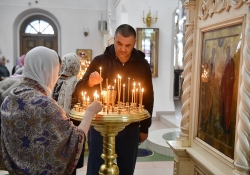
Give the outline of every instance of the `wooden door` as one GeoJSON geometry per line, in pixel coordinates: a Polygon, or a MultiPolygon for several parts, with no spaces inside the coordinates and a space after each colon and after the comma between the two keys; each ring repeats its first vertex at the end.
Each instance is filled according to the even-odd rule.
{"type": "Polygon", "coordinates": [[[45,35],[30,35],[24,34],[22,37],[21,42],[21,55],[25,54],[30,50],[35,47],[40,46],[44,46],[54,50],[57,52],[58,52],[57,36],[45,35]]]}

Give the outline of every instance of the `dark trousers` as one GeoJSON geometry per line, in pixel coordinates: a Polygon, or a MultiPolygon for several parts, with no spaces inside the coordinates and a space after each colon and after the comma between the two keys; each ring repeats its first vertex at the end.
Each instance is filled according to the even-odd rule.
{"type": "MultiPolygon", "coordinates": [[[[132,125],[134,126],[129,126],[125,127],[122,131],[120,131],[116,137],[115,143],[116,153],[118,157],[117,158],[117,165],[120,171],[119,175],[133,175],[134,173],[135,166],[137,157],[138,146],[139,140],[139,126],[137,125],[132,125]]],[[[99,171],[100,167],[104,162],[105,161],[101,158],[103,142],[103,139],[100,133],[97,131],[91,126],[89,132],[88,138],[89,150],[88,162],[87,171],[87,175],[99,175],[99,171]]]]}

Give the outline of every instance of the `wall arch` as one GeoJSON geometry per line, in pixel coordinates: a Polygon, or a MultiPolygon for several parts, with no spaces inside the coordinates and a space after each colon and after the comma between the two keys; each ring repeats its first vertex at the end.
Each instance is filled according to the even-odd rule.
{"type": "MultiPolygon", "coordinates": [[[[58,53],[60,56],[61,52],[61,27],[59,22],[57,18],[50,12],[43,9],[36,8],[32,8],[24,11],[17,16],[13,24],[13,54],[14,58],[12,59],[18,58],[20,55],[20,29],[24,21],[32,16],[40,15],[48,18],[52,21],[53,21],[57,29],[58,33],[58,53]]],[[[15,63],[15,60],[13,60],[13,63],[15,63]]]]}

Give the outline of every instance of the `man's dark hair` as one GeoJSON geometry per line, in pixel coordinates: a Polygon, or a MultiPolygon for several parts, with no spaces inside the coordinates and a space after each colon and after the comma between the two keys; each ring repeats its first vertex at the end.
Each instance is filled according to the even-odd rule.
{"type": "Polygon", "coordinates": [[[132,37],[133,35],[135,39],[136,37],[136,33],[135,29],[131,26],[127,24],[123,24],[121,25],[117,28],[115,32],[115,37],[118,33],[120,34],[124,37],[128,37],[132,35],[132,37]]]}

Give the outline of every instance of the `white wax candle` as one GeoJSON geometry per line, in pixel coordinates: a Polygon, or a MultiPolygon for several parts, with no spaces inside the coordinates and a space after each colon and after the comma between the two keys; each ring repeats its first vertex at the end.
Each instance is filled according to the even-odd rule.
{"type": "Polygon", "coordinates": [[[123,84],[123,103],[125,103],[125,84],[123,84]]]}
{"type": "Polygon", "coordinates": [[[132,90],[132,102],[133,104],[134,96],[134,90],[132,90]]]}
{"type": "Polygon", "coordinates": [[[108,77],[106,80],[106,93],[107,91],[106,95],[107,93],[106,97],[107,101],[106,99],[106,104],[108,107],[109,100],[108,87],[108,77]]]}
{"type": "Polygon", "coordinates": [[[128,78],[128,100],[127,98],[128,101],[126,102],[129,102],[130,89],[130,78],[128,78]]]}
{"type": "Polygon", "coordinates": [[[141,106],[143,103],[143,96],[144,88],[142,88],[141,97],[141,106]]]}
{"type": "MultiPolygon", "coordinates": [[[[100,82],[100,91],[102,94],[102,82],[100,82]]],[[[101,73],[102,69],[100,66],[100,77],[102,77],[101,73]]]]}

